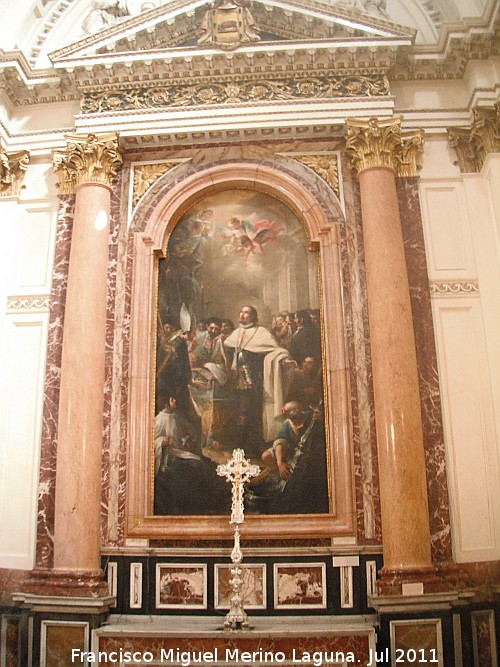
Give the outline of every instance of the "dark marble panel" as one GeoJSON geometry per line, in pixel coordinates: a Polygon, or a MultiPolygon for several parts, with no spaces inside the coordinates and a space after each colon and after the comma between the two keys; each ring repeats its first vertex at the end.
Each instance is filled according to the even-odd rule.
{"type": "Polygon", "coordinates": [[[398,196],[408,272],[418,366],[427,479],[432,555],[434,561],[452,561],[449,503],[447,487],[446,464],[440,392],[435,341],[422,222],[418,191],[418,180],[414,178],[402,178],[397,180],[398,196]]]}
{"type": "Polygon", "coordinates": [[[18,667],[20,656],[19,646],[20,632],[20,617],[8,614],[3,614],[0,618],[0,654],[3,658],[2,667],[18,667]]]}
{"type": "Polygon", "coordinates": [[[370,335],[366,291],[366,282],[359,182],[348,161],[345,157],[342,161],[343,186],[346,209],[346,222],[341,237],[343,245],[342,253],[344,288],[344,295],[350,375],[351,406],[353,437],[354,467],[356,500],[357,532],[359,542],[367,544],[381,543],[381,533],[380,494],[378,478],[378,465],[372,375],[370,347],[370,335]]]}
{"type": "Polygon", "coordinates": [[[64,316],[69,259],[75,198],[74,196],[64,196],[60,198],[56,235],[56,240],[52,279],[48,332],[45,386],[42,423],[38,504],[37,544],[36,549],[36,566],[42,568],[52,567],[53,560],[54,514],[58,411],[64,316]]]}

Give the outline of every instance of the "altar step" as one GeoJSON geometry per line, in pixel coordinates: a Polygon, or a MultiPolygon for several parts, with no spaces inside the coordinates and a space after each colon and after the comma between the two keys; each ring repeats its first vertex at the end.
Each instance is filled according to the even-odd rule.
{"type": "Polygon", "coordinates": [[[311,617],[249,617],[250,629],[233,632],[223,629],[224,618],[185,616],[154,617],[150,616],[111,616],[106,624],[93,632],[91,660],[103,667],[132,664],[174,667],[196,667],[197,665],[219,667],[269,666],[302,667],[342,667],[355,664],[359,667],[372,667],[375,663],[376,649],[375,616],[351,616],[345,619],[331,616],[311,617]]]}

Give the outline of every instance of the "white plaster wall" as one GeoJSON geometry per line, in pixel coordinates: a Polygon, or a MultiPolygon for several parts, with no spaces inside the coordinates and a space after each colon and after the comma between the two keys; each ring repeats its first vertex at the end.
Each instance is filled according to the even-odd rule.
{"type": "Polygon", "coordinates": [[[3,373],[0,388],[0,521],[2,535],[0,542],[0,567],[30,569],[34,563],[36,528],[38,479],[48,321],[48,298],[50,291],[57,212],[57,199],[52,195],[53,180],[50,164],[40,163],[29,166],[25,181],[27,186],[20,198],[0,199],[0,223],[2,230],[2,243],[0,247],[0,367],[3,373]]]}
{"type": "Polygon", "coordinates": [[[443,407],[454,552],[457,562],[494,560],[500,557],[500,253],[498,217],[500,213],[500,156],[490,156],[481,174],[461,175],[453,161],[455,157],[448,147],[446,137],[433,137],[426,147],[425,163],[421,179],[421,201],[430,281],[435,287],[433,294],[433,309],[443,407]]]}

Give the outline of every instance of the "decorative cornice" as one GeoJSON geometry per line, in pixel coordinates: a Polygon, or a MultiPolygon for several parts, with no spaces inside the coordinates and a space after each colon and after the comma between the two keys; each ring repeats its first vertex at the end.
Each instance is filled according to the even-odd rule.
{"type": "MultiPolygon", "coordinates": [[[[43,69],[34,66],[45,49],[51,29],[60,22],[63,6],[76,0],[60,0],[57,11],[47,9],[36,33],[28,58],[20,50],[0,51],[0,84],[13,106],[80,100],[83,93],[141,86],[171,85],[183,80],[202,82],[210,77],[265,77],[269,72],[280,73],[289,78],[304,74],[335,75],[387,73],[391,81],[449,80],[462,77],[469,62],[498,57],[500,50],[500,24],[497,0],[488,0],[482,16],[441,25],[439,18],[435,22],[439,39],[437,44],[415,43],[415,31],[375,17],[367,17],[339,5],[332,8],[322,2],[253,3],[252,10],[264,31],[261,43],[239,47],[237,53],[193,46],[198,18],[207,6],[200,4],[194,11],[182,11],[183,0],[172,0],[146,14],[140,14],[111,26],[51,54],[52,66],[43,69]],[[368,32],[351,28],[353,24],[367,28],[368,32]]],[[[434,20],[436,0],[420,0],[434,20]]]]}
{"type": "Polygon", "coordinates": [[[367,120],[347,119],[347,133],[346,150],[351,157],[354,167],[358,172],[373,167],[387,167],[391,169],[399,176],[416,176],[419,168],[424,142],[422,130],[416,130],[403,133],[401,129],[401,117],[396,117],[381,120],[374,118],[367,120]]]}
{"type": "Polygon", "coordinates": [[[132,206],[135,207],[139,200],[156,181],[169,170],[175,167],[186,160],[180,160],[178,161],[160,162],[152,163],[134,164],[133,169],[133,179],[132,202],[132,206]]]}
{"type": "Polygon", "coordinates": [[[479,285],[478,281],[446,281],[434,282],[434,281],[430,283],[430,288],[431,296],[437,297],[446,296],[475,296],[479,295],[479,285]]]}
{"type": "Polygon", "coordinates": [[[284,79],[232,80],[227,82],[175,84],[156,87],[124,88],[118,91],[85,92],[82,101],[82,113],[87,114],[130,110],[231,104],[245,102],[256,102],[323,99],[384,97],[390,94],[387,76],[378,74],[376,75],[328,76],[307,76],[284,79]]]}
{"type": "Polygon", "coordinates": [[[16,313],[48,312],[50,305],[50,295],[24,295],[20,296],[7,296],[7,312],[11,314],[16,313]]]}
{"type": "Polygon", "coordinates": [[[24,177],[30,160],[29,151],[21,151],[9,154],[0,147],[0,197],[13,196],[19,196],[24,185],[23,184],[24,177]]]}
{"type": "Polygon", "coordinates": [[[302,155],[291,155],[292,158],[300,162],[311,169],[328,183],[338,198],[340,198],[340,193],[338,169],[338,157],[334,154],[306,154],[302,155]]]}
{"type": "Polygon", "coordinates": [[[477,173],[481,171],[487,155],[491,153],[500,152],[500,103],[496,103],[494,107],[476,107],[473,111],[473,121],[470,128],[453,128],[448,130],[448,136],[451,147],[456,150],[459,168],[462,173],[477,173]]]}
{"type": "Polygon", "coordinates": [[[59,185],[61,194],[73,194],[77,185],[90,182],[100,183],[111,187],[123,162],[118,145],[118,137],[116,133],[98,136],[94,134],[84,135],[66,134],[67,147],[65,152],[53,152],[53,164],[54,170],[62,173],[62,181],[59,185]]]}

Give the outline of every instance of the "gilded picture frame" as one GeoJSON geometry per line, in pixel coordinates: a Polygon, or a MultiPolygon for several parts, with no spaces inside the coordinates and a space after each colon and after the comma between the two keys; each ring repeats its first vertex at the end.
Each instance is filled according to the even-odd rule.
{"type": "MultiPolygon", "coordinates": [[[[169,190],[150,216],[145,231],[134,235],[131,334],[129,424],[127,494],[127,534],[132,537],[165,538],[188,540],[229,538],[232,533],[226,514],[159,515],[154,513],[154,444],[155,386],[157,375],[155,344],[158,338],[158,264],[167,254],[168,243],[178,223],[205,197],[219,193],[233,193],[240,191],[246,198],[251,193],[274,199],[281,206],[287,207],[303,227],[309,253],[313,254],[318,266],[318,304],[321,311],[322,351],[324,368],[325,428],[328,494],[328,510],[311,514],[291,513],[247,515],[241,534],[252,539],[321,537],[354,534],[354,524],[348,384],[344,334],[338,226],[338,218],[327,217],[312,195],[287,179],[283,184],[283,175],[272,169],[243,164],[211,168],[210,173],[189,177],[169,190]],[[143,350],[150,350],[146,359],[143,350]]],[[[340,207],[335,199],[335,205],[340,216],[340,207]]]]}

